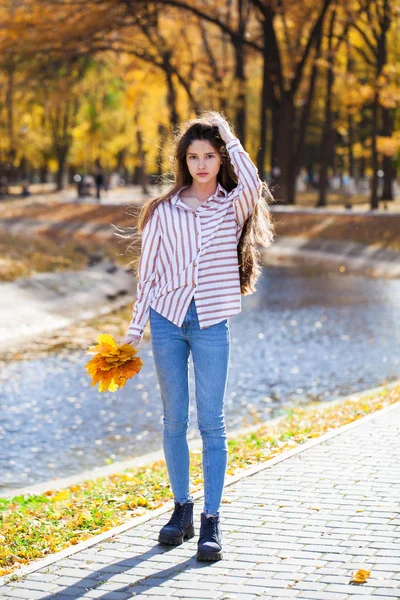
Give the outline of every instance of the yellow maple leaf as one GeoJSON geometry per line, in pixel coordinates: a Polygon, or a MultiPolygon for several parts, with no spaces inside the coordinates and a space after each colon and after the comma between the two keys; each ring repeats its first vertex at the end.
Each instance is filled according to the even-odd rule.
{"type": "Polygon", "coordinates": [[[117,344],[113,337],[109,334],[100,334],[96,339],[96,341],[100,344],[107,344],[111,346],[116,348],[117,344]]]}
{"type": "Polygon", "coordinates": [[[80,512],[76,515],[71,523],[71,526],[78,526],[82,525],[85,521],[89,521],[93,518],[92,517],[89,511],[85,510],[81,512],[80,512]]]}
{"type": "Polygon", "coordinates": [[[54,502],[67,499],[70,497],[70,491],[68,490],[63,490],[59,492],[51,498],[51,501],[54,502]]]}
{"type": "Polygon", "coordinates": [[[367,570],[360,569],[357,571],[353,571],[350,583],[355,583],[359,584],[361,583],[365,583],[370,575],[371,571],[367,570]]]}

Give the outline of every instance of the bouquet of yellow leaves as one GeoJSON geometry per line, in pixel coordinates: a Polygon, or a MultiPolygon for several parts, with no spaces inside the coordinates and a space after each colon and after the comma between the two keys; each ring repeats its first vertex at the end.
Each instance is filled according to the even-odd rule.
{"type": "Polygon", "coordinates": [[[87,353],[96,355],[84,366],[92,378],[92,386],[99,384],[98,392],[104,392],[109,391],[114,392],[125,385],[126,380],[137,374],[143,365],[143,363],[140,358],[136,356],[138,350],[129,344],[118,345],[112,336],[108,334],[100,334],[97,338],[98,345],[89,346],[87,353]]]}

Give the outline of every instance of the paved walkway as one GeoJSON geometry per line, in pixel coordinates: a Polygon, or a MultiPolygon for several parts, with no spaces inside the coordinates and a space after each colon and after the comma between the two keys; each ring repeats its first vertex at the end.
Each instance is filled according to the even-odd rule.
{"type": "Polygon", "coordinates": [[[0,599],[55,599],[99,598],[106,600],[181,598],[189,599],[244,600],[259,598],[293,598],[325,600],[400,599],[400,525],[399,502],[400,458],[400,403],[362,420],[339,434],[225,487],[225,501],[222,507],[222,528],[224,539],[224,560],[212,563],[202,563],[195,560],[199,518],[203,498],[195,500],[196,536],[179,547],[166,548],[157,543],[158,530],[170,515],[169,511],[102,542],[27,575],[25,580],[10,583],[0,589],[0,599]],[[372,571],[368,581],[360,586],[349,583],[352,572],[360,568],[372,571]]]}

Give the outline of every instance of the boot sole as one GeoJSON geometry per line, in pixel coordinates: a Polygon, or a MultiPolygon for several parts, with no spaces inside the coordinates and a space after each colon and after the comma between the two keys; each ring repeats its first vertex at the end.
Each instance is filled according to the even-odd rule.
{"type": "Polygon", "coordinates": [[[190,539],[195,536],[194,526],[185,531],[183,535],[174,537],[175,536],[171,536],[163,535],[159,534],[158,539],[159,543],[163,543],[173,545],[179,545],[183,543],[185,541],[190,539]]]}
{"type": "Polygon", "coordinates": [[[221,551],[219,552],[203,554],[199,552],[198,552],[196,556],[197,560],[209,561],[213,561],[222,559],[223,557],[223,552],[221,551]]]}

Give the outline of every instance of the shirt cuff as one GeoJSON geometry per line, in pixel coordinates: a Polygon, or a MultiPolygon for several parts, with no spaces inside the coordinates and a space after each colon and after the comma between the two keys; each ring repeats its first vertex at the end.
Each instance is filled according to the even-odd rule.
{"type": "Polygon", "coordinates": [[[233,139],[229,141],[226,145],[227,150],[231,151],[243,150],[243,147],[239,139],[237,138],[233,138],[233,139]]]}
{"type": "Polygon", "coordinates": [[[132,335],[140,337],[142,337],[144,331],[145,330],[140,327],[134,324],[129,326],[127,335],[132,335]]]}

